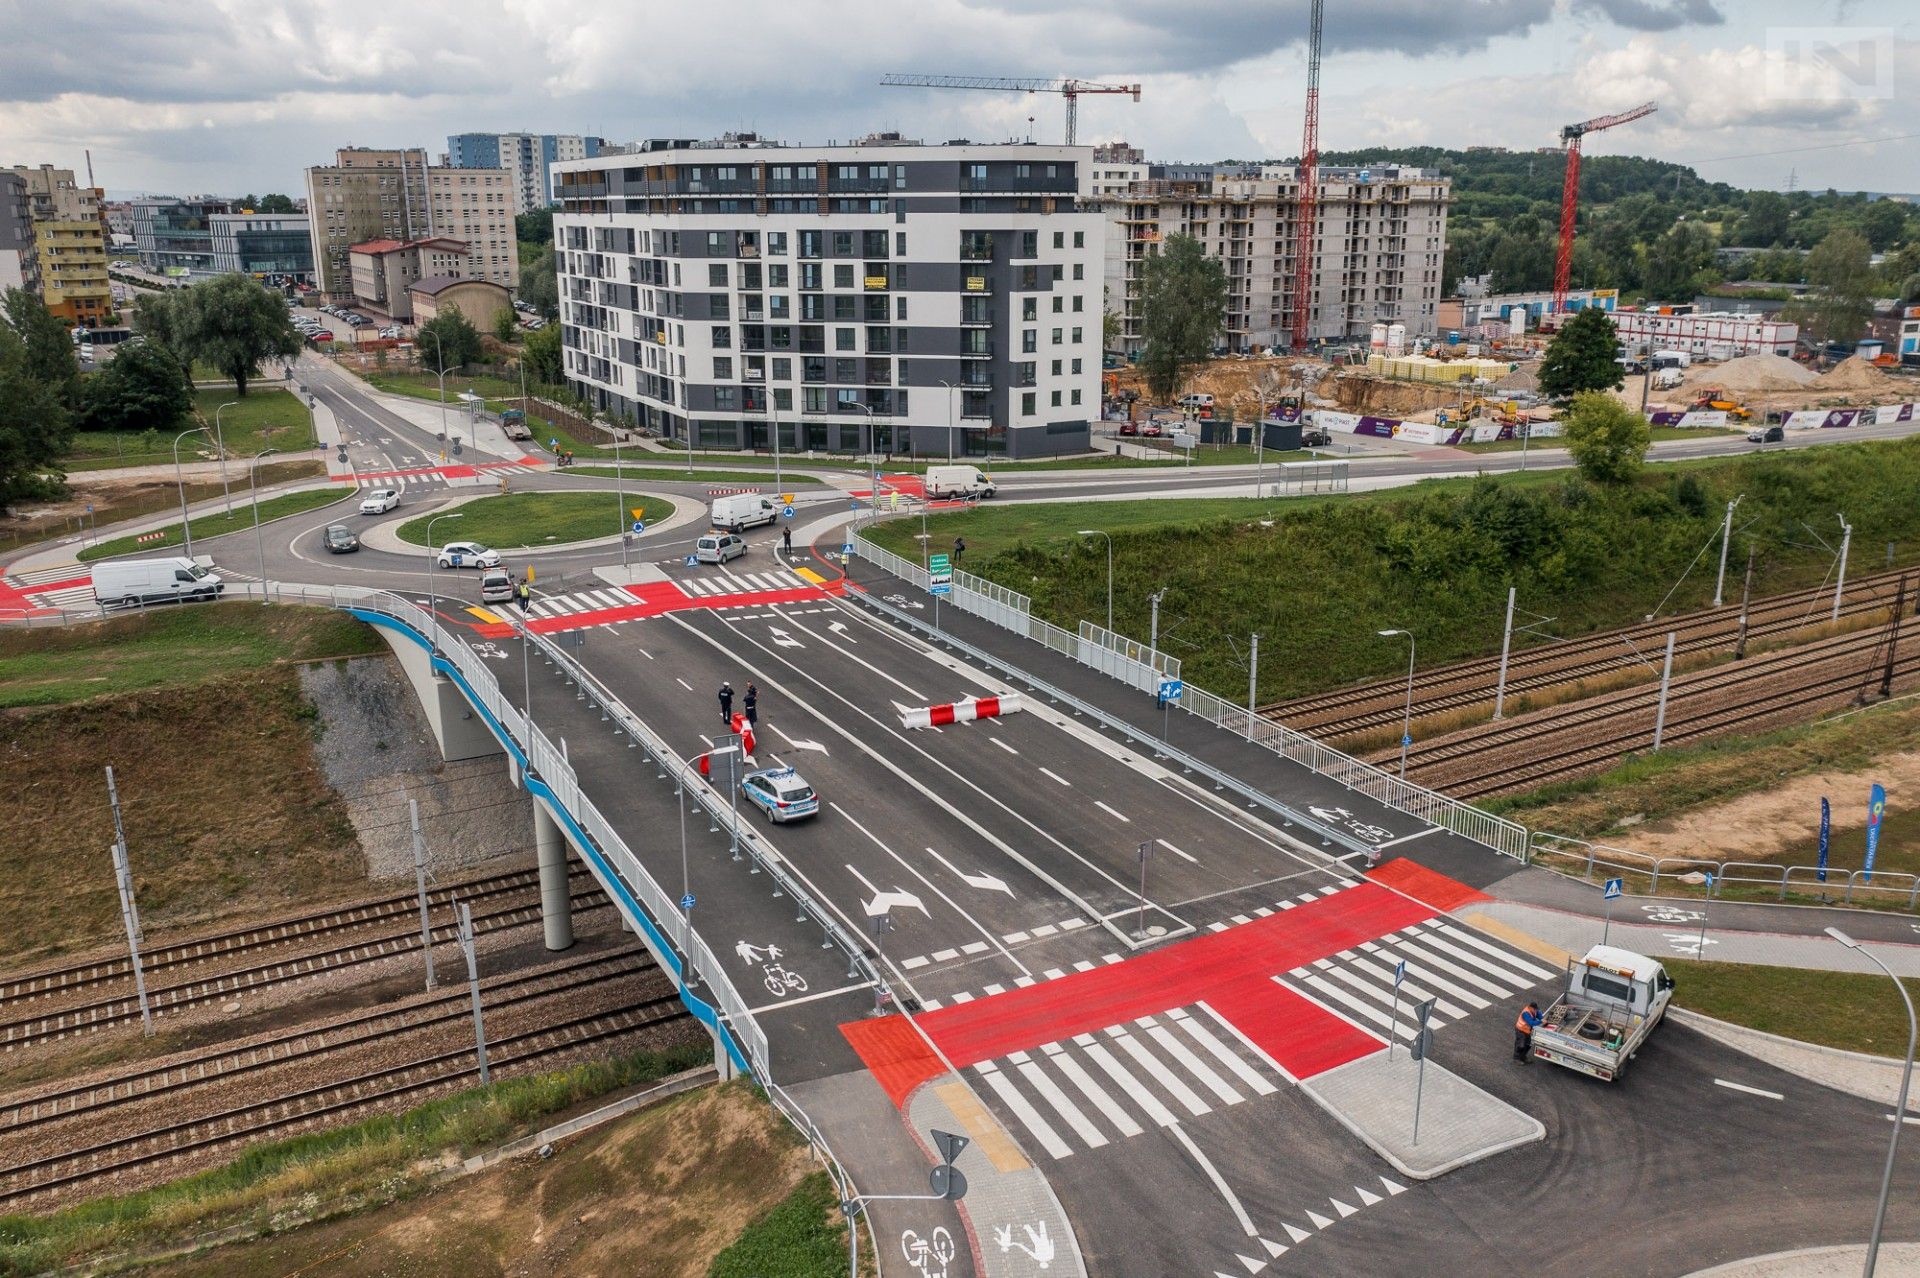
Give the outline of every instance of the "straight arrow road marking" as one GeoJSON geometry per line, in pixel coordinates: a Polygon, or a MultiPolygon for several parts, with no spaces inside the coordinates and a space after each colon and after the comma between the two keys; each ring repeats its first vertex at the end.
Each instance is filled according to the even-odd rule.
{"type": "Polygon", "coordinates": [[[829,631],[848,644],[857,644],[857,640],[853,639],[846,624],[837,620],[828,624],[829,631]]]}
{"type": "Polygon", "coordinates": [[[930,846],[925,850],[943,865],[969,885],[983,891],[1001,891],[1012,897],[1015,895],[1004,881],[990,874],[971,874],[960,869],[930,846]]]}

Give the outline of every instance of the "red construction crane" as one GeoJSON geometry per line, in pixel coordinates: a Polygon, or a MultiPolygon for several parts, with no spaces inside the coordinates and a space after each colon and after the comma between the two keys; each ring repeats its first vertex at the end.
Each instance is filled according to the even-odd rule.
{"type": "Polygon", "coordinates": [[[1311,295],[1315,273],[1315,241],[1317,208],[1318,106],[1324,0],[1312,0],[1308,46],[1308,76],[1301,155],[1298,172],[1299,192],[1296,214],[1295,272],[1291,327],[1292,348],[1297,352],[1307,345],[1312,312],[1311,295]]]}
{"type": "Polygon", "coordinates": [[[1599,117],[1563,127],[1561,135],[1567,154],[1552,297],[1550,313],[1557,314],[1565,311],[1575,230],[1582,139],[1586,134],[1601,131],[1645,117],[1658,109],[1655,102],[1647,102],[1628,111],[1599,117]]]}
{"type": "Polygon", "coordinates": [[[1049,92],[1062,94],[1066,101],[1065,144],[1075,145],[1077,131],[1077,97],[1083,94],[1130,94],[1135,103],[1140,100],[1142,86],[1109,84],[1073,79],[1046,79],[900,74],[887,74],[881,81],[882,86],[969,89],[1021,92],[1049,92]]]}

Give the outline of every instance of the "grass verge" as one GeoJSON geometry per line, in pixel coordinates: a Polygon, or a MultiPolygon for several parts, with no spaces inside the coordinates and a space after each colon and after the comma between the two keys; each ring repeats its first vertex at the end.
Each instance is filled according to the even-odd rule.
{"type": "MultiPolygon", "coordinates": [[[[1907,1045],[1908,1021],[1898,995],[1883,975],[1674,959],[1661,959],[1675,979],[1675,1004],[1729,1022],[1813,1044],[1883,1056],[1903,1056],[1907,1045]]],[[[1908,980],[1909,995],[1920,994],[1920,982],[1908,980]]]]}
{"type": "MultiPolygon", "coordinates": [[[[689,474],[686,470],[667,467],[637,467],[629,463],[619,466],[581,466],[568,468],[562,473],[612,479],[618,476],[627,480],[643,482],[688,482],[727,485],[754,484],[767,486],[771,490],[772,474],[764,476],[740,470],[696,470],[689,474]]],[[[816,487],[826,482],[814,475],[798,473],[784,468],[779,479],[783,487],[797,488],[816,487]]]]}
{"type": "Polygon", "coordinates": [[[847,1228],[829,1177],[822,1171],[810,1175],[779,1204],[746,1227],[732,1245],[715,1258],[708,1271],[710,1278],[833,1278],[845,1271],[847,1251],[847,1228]]]}
{"type": "Polygon", "coordinates": [[[509,1080],[447,1096],[406,1112],[253,1147],[222,1167],[145,1191],[94,1200],[44,1217],[0,1216],[0,1275],[27,1275],[120,1252],[143,1253],[179,1245],[215,1229],[284,1227],[290,1217],[310,1217],[364,1203],[393,1200],[419,1191],[430,1178],[416,1164],[447,1152],[465,1155],[536,1128],[540,1119],[616,1090],[654,1081],[704,1062],[712,1049],[703,1043],[581,1064],[565,1070],[509,1080]]]}
{"type": "MultiPolygon", "coordinates": [[[[516,492],[480,498],[458,507],[459,521],[441,519],[442,539],[474,541],[495,549],[531,548],[614,536],[626,530],[637,509],[640,517],[650,523],[668,517],[674,506],[666,499],[629,492],[619,504],[613,492],[516,492]]],[[[425,547],[429,515],[404,522],[395,532],[402,541],[425,547]]]]}
{"type": "MultiPolygon", "coordinates": [[[[82,549],[76,557],[83,562],[134,554],[155,554],[184,544],[182,525],[175,523],[154,531],[162,534],[156,538],[150,533],[112,538],[82,549]],[[137,536],[152,538],[138,541],[137,536]]],[[[282,494],[258,502],[257,516],[260,523],[340,502],[356,494],[344,484],[282,494]]],[[[193,517],[189,522],[195,541],[202,541],[253,528],[256,516],[253,504],[243,498],[231,513],[215,512],[193,517]]]]}

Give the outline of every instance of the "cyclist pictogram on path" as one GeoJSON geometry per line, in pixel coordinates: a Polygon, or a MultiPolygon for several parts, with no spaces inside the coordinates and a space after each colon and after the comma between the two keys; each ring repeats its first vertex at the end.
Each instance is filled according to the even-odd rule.
{"type": "Polygon", "coordinates": [[[955,1243],[949,1231],[943,1226],[935,1228],[929,1237],[923,1239],[915,1230],[909,1229],[902,1233],[902,1250],[908,1263],[924,1278],[946,1278],[947,1270],[957,1254],[955,1243]]]}
{"type": "Polygon", "coordinates": [[[736,952],[748,966],[760,965],[765,986],[772,995],[783,998],[790,992],[804,992],[810,987],[804,977],[779,963],[784,953],[776,946],[757,947],[743,940],[736,945],[736,952]]]}

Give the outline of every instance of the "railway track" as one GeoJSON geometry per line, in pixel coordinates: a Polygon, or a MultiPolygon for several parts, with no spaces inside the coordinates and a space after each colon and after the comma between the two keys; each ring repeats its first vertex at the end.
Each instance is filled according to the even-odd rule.
{"type": "MultiPolygon", "coordinates": [[[[1416,749],[1407,758],[1410,778],[1465,800],[1530,789],[1609,766],[1625,753],[1651,746],[1658,691],[1637,686],[1568,707],[1567,712],[1444,737],[1416,749]]],[[[1884,635],[1874,632],[1840,636],[1731,668],[1716,668],[1676,680],[1670,692],[1662,744],[1675,745],[1765,723],[1798,711],[1848,698],[1873,678],[1866,669],[1884,643],[1884,635]]],[[[1896,686],[1920,673],[1920,637],[1902,641],[1893,666],[1896,686]]],[[[1374,761],[1386,764],[1384,752],[1374,761]]]]}
{"type": "MultiPolygon", "coordinates": [[[[148,1002],[155,1017],[248,992],[381,960],[420,948],[417,921],[372,937],[361,937],[328,949],[275,958],[172,985],[155,986],[149,973],[148,1002]]],[[[8,1052],[140,1020],[138,998],[130,988],[125,993],[0,1022],[0,1052],[8,1052]]],[[[541,915],[535,876],[534,900],[515,902],[509,889],[493,892],[497,907],[473,914],[475,933],[493,932],[537,921],[541,915]]],[[[579,872],[570,898],[575,913],[611,905],[597,886],[582,886],[577,879],[591,879],[584,870],[579,872]]],[[[453,941],[453,926],[443,925],[432,928],[435,944],[453,941]]],[[[309,933],[310,938],[332,935],[341,929],[330,929],[309,933]]],[[[124,983],[131,987],[131,967],[123,961],[124,983]]],[[[248,954],[247,949],[231,949],[227,956],[248,954]]],[[[70,991],[87,987],[76,984],[65,988],[70,991]]],[[[360,928],[359,921],[344,927],[360,928]]]]}
{"type": "MultiPolygon", "coordinates": [[[[163,1125],[130,1136],[100,1140],[86,1146],[0,1168],[0,1204],[16,1205],[63,1189],[235,1144],[281,1137],[382,1107],[416,1104],[474,1074],[475,1051],[469,1046],[433,1054],[277,1097],[163,1125]]],[[[675,994],[666,994],[623,1009],[590,1013],[537,1029],[489,1040],[490,1067],[495,1074],[519,1071],[552,1056],[689,1016],[675,994]]]]}
{"type": "MultiPolygon", "coordinates": [[[[1523,649],[1510,654],[1506,692],[1510,701],[1533,691],[1630,668],[1663,646],[1667,632],[1676,632],[1676,657],[1731,647],[1738,629],[1738,608],[1721,608],[1615,629],[1561,643],[1523,649]]],[[[1261,715],[1328,740],[1380,728],[1398,728],[1405,713],[1406,680],[1383,681],[1261,707],[1261,715]]],[[[1414,689],[1413,715],[1416,719],[1490,703],[1498,681],[1498,657],[1475,659],[1419,672],[1414,689]]],[[[1755,601],[1749,608],[1748,641],[1778,637],[1825,621],[1830,613],[1831,588],[1809,588],[1755,601]]],[[[1889,607],[1897,597],[1902,570],[1871,575],[1849,585],[1841,607],[1842,618],[1855,618],[1889,607]]]]}
{"type": "MultiPolygon", "coordinates": [[[[358,1013],[319,1026],[288,1029],[235,1046],[213,1048],[173,1057],[161,1064],[136,1067],[106,1078],[0,1100],[0,1136],[11,1136],[80,1118],[97,1119],[115,1110],[162,1095],[214,1085],[296,1061],[308,1061],[354,1048],[393,1034],[466,1021],[471,1014],[465,983],[455,983],[420,1001],[358,1013]]],[[[534,973],[499,976],[483,982],[483,996],[488,1013],[581,990],[618,977],[658,971],[642,957],[631,953],[606,953],[567,960],[534,973]]]]}

